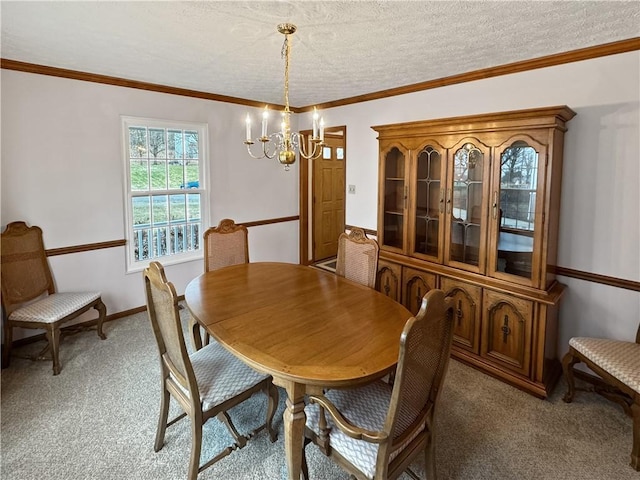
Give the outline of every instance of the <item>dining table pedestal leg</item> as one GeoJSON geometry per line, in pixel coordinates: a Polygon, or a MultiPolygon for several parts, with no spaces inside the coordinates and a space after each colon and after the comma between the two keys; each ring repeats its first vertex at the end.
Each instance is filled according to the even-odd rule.
{"type": "Polygon", "coordinates": [[[284,439],[286,459],[289,477],[288,475],[289,480],[300,480],[301,475],[303,448],[303,440],[306,417],[304,411],[305,386],[300,384],[287,382],[281,385],[285,388],[287,393],[286,406],[283,416],[284,426],[284,439]]]}

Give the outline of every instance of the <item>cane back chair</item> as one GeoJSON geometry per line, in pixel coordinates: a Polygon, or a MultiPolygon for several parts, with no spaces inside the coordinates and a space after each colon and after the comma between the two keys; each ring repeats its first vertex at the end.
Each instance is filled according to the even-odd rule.
{"type": "Polygon", "coordinates": [[[154,448],[157,453],[163,446],[166,428],[188,415],[191,421],[192,443],[187,479],[195,480],[199,473],[236,449],[244,447],[249,439],[265,427],[273,443],[276,439],[276,433],[272,426],[272,421],[278,402],[278,391],[271,381],[270,376],[259,373],[240,361],[216,342],[207,345],[190,355],[187,350],[178,308],[178,302],[175,288],[166,278],[162,264],[152,261],[143,272],[149,319],[152,325],[160,356],[162,391],[160,412],[154,448]],[[227,412],[231,408],[241,403],[261,391],[268,397],[268,404],[265,423],[247,435],[240,435],[227,412]],[[224,449],[200,467],[203,425],[212,417],[217,417],[228,429],[235,440],[234,444],[224,449]],[[171,396],[179,403],[185,413],[168,422],[169,405],[171,396]]]}
{"type": "Polygon", "coordinates": [[[338,239],[338,250],[336,264],[336,274],[343,277],[374,289],[376,280],[379,252],[379,246],[376,241],[367,237],[363,229],[359,228],[352,228],[349,234],[342,232],[338,239]]]}
{"type": "Polygon", "coordinates": [[[209,271],[216,270],[223,267],[245,263],[249,263],[248,242],[248,231],[245,226],[235,224],[234,220],[230,219],[224,219],[219,222],[218,227],[212,227],[206,230],[203,236],[204,242],[205,271],[209,271]]]}
{"type": "Polygon", "coordinates": [[[635,342],[586,337],[572,337],[569,342],[569,350],[562,360],[564,375],[568,385],[568,390],[563,399],[567,403],[571,403],[575,395],[574,365],[581,362],[600,377],[603,385],[596,384],[596,390],[607,398],[621,405],[628,416],[632,417],[633,427],[633,435],[630,465],[636,470],[640,471],[640,324],[636,333],[635,342]]]}
{"type": "Polygon", "coordinates": [[[102,301],[100,292],[57,292],[46,256],[44,247],[42,230],[36,226],[29,227],[25,222],[17,221],[8,224],[1,236],[1,289],[4,331],[3,367],[9,366],[13,339],[13,328],[44,329],[48,343],[43,351],[31,359],[47,359],[44,354],[50,350],[54,376],[61,372],[61,363],[59,359],[59,346],[61,338],[61,326],[93,308],[98,311],[97,326],[98,336],[102,339],[107,338],[102,329],[106,314],[106,307],[102,301]]]}
{"type": "MultiPolygon", "coordinates": [[[[429,479],[436,479],[434,425],[438,399],[447,369],[453,335],[452,312],[452,301],[444,297],[444,292],[433,289],[424,296],[422,306],[417,316],[408,320],[401,336],[397,372],[393,386],[381,380],[358,388],[344,390],[334,389],[323,394],[309,396],[310,403],[305,409],[307,420],[305,431],[305,444],[314,443],[327,455],[358,480],[382,480],[398,478],[405,471],[414,478],[418,478],[409,466],[420,452],[424,453],[426,473],[429,479]]],[[[305,460],[303,466],[304,475],[308,480],[308,470],[305,460]]]]}
{"type": "MultiPolygon", "coordinates": [[[[212,227],[206,230],[203,235],[204,245],[204,268],[205,272],[216,270],[228,266],[246,263],[249,263],[248,242],[248,231],[245,226],[235,224],[234,220],[230,219],[224,219],[219,222],[218,227],[212,227]]],[[[197,349],[210,342],[210,336],[201,330],[197,323],[192,318],[189,327],[192,337],[193,346],[197,349]]]]}

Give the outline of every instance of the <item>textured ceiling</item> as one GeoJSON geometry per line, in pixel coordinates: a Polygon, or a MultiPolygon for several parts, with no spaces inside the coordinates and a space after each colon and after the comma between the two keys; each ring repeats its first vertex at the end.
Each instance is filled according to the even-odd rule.
{"type": "Polygon", "coordinates": [[[292,37],[290,104],[298,107],[342,99],[482,69],[640,36],[640,1],[480,1],[293,1],[109,2],[105,1],[75,2],[58,1],[34,2],[1,0],[1,58],[129,79],[282,105],[284,63],[280,55],[284,37],[276,29],[277,24],[290,21],[299,29],[292,37]]]}

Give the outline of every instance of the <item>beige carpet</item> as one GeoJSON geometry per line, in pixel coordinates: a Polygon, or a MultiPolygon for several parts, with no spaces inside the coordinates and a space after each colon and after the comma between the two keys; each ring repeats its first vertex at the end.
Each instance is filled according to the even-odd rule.
{"type": "MultiPolygon", "coordinates": [[[[62,373],[52,377],[50,363],[13,359],[10,367],[1,373],[1,479],[6,480],[93,480],[186,479],[190,436],[188,421],[184,420],[169,428],[163,450],[154,454],[153,445],[159,406],[159,365],[153,336],[145,313],[105,324],[108,339],[100,342],[94,330],[66,337],[61,346],[62,373]]],[[[640,480],[640,475],[628,466],[632,440],[631,421],[619,407],[594,394],[580,393],[574,404],[564,404],[561,400],[565,385],[560,385],[549,400],[541,401],[453,360],[445,382],[437,425],[437,463],[440,480],[453,479],[467,480],[484,479],[543,480],[562,479],[601,480],[640,480]]],[[[286,479],[282,428],[283,394],[275,424],[280,432],[278,441],[272,445],[263,431],[243,449],[235,452],[201,474],[198,479],[277,480],[286,479]]],[[[257,396],[231,413],[241,431],[247,431],[262,422],[265,405],[264,397],[257,396]]],[[[349,477],[310,445],[308,451],[311,479],[345,480],[349,477]]],[[[229,436],[215,418],[206,424],[204,435],[204,456],[229,442],[229,436]]],[[[37,351],[43,344],[33,344],[20,349],[37,351]]],[[[415,470],[422,475],[422,461],[416,463],[415,470]]]]}

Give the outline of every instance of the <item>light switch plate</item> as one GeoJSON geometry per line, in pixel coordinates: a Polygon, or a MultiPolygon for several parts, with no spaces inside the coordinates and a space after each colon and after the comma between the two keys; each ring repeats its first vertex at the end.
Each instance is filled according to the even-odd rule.
{"type": "Polygon", "coordinates": [[[348,185],[348,193],[351,194],[355,194],[356,192],[356,186],[354,185],[348,185]]]}

